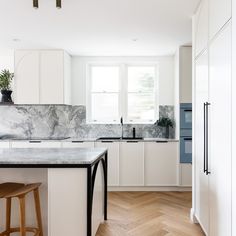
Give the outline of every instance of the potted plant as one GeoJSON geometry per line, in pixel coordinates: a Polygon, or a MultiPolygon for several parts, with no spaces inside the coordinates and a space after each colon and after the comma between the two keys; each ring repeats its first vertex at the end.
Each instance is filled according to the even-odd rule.
{"type": "Polygon", "coordinates": [[[165,127],[166,129],[165,138],[167,138],[168,140],[169,136],[169,127],[173,127],[172,128],[174,127],[174,123],[170,118],[166,117],[162,117],[154,124],[156,124],[161,127],[165,127]]]}
{"type": "Polygon", "coordinates": [[[11,83],[14,76],[14,73],[12,73],[8,70],[4,69],[6,70],[2,70],[0,74],[0,88],[2,96],[1,102],[4,103],[8,103],[8,102],[12,103],[12,99],[11,96],[12,92],[11,87],[11,83]]]}

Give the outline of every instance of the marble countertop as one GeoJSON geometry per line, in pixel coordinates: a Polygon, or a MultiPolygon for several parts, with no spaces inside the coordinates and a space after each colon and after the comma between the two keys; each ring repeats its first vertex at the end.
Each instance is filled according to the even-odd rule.
{"type": "MultiPolygon", "coordinates": [[[[74,137],[76,138],[52,138],[54,139],[48,138],[31,138],[33,139],[27,138],[12,138],[0,139],[0,142],[19,141],[19,142],[24,141],[30,141],[55,142],[88,142],[105,141],[124,142],[129,141],[133,141],[135,140],[129,139],[130,140],[124,139],[112,139],[114,138],[106,139],[102,140],[98,138],[78,138],[74,137]]],[[[167,141],[168,142],[177,142],[180,140],[176,139],[172,139],[158,138],[145,138],[141,140],[137,139],[137,140],[134,141],[142,142],[159,142],[157,141],[163,142],[167,141]]]]}
{"type": "Polygon", "coordinates": [[[37,149],[31,148],[14,148],[12,149],[0,149],[0,165],[7,164],[20,164],[25,165],[23,164],[30,165],[48,165],[52,164],[55,165],[66,164],[70,165],[74,164],[79,165],[87,164],[91,164],[103,155],[108,150],[104,148],[80,148],[82,149],[74,148],[46,148],[48,149],[42,148],[37,149]]]}

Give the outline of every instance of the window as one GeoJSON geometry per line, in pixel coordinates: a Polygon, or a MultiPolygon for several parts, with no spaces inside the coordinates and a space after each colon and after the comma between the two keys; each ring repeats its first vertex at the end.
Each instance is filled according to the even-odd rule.
{"type": "Polygon", "coordinates": [[[126,65],[122,64],[118,65],[96,65],[90,64],[88,67],[87,100],[87,122],[92,123],[120,123],[120,117],[123,116],[125,123],[154,123],[158,118],[157,80],[157,65],[126,65]]]}

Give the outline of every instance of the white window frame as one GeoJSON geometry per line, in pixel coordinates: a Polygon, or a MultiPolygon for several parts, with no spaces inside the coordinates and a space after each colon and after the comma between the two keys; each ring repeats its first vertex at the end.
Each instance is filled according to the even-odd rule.
{"type": "MultiPolygon", "coordinates": [[[[86,67],[87,67],[86,70],[86,123],[91,124],[118,124],[120,123],[121,111],[121,71],[121,65],[116,63],[88,63],[86,67]],[[110,122],[102,121],[98,121],[92,120],[92,110],[91,112],[92,106],[91,96],[92,94],[92,83],[91,68],[96,66],[105,67],[118,67],[120,68],[119,79],[118,101],[118,116],[116,121],[108,121],[110,122]]],[[[107,91],[104,91],[104,95],[106,92],[107,91]]],[[[106,93],[111,93],[109,92],[108,92],[106,93]]]]}
{"type": "Polygon", "coordinates": [[[152,124],[156,122],[159,118],[159,64],[157,63],[146,62],[132,63],[133,62],[127,63],[108,63],[103,62],[99,63],[87,63],[86,74],[86,123],[91,124],[120,124],[120,117],[123,117],[124,123],[129,124],[152,124]],[[91,110],[92,106],[91,101],[92,88],[91,68],[94,66],[102,66],[106,67],[111,66],[116,66],[120,68],[119,83],[119,90],[118,94],[119,98],[118,100],[119,104],[119,117],[117,121],[111,121],[107,122],[95,121],[90,118],[92,117],[91,110]],[[154,80],[155,87],[154,91],[155,95],[155,115],[154,120],[146,120],[142,121],[138,120],[132,120],[132,121],[128,119],[128,66],[140,67],[144,67],[149,66],[155,67],[155,82],[154,80]]]}

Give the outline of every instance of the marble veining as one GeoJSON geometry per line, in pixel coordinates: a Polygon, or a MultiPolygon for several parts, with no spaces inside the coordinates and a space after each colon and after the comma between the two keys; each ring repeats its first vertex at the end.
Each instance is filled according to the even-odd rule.
{"type": "Polygon", "coordinates": [[[82,149],[74,148],[65,148],[67,149],[59,148],[46,148],[48,149],[41,148],[37,149],[21,148],[16,148],[12,149],[0,149],[0,164],[39,164],[73,164],[90,164],[97,160],[100,157],[105,154],[106,150],[105,148],[80,148],[82,149]]]}
{"type": "MultiPolygon", "coordinates": [[[[24,138],[42,137],[43,138],[70,137],[77,139],[87,139],[103,137],[115,137],[121,135],[121,128],[119,124],[86,124],[86,107],[84,106],[47,105],[13,105],[9,106],[0,106],[0,137],[11,138],[11,137],[24,138]]],[[[132,136],[132,128],[135,127],[137,137],[152,138],[161,138],[165,137],[165,128],[152,124],[124,124],[124,136],[128,137],[132,136]]],[[[174,120],[174,106],[159,106],[159,117],[166,116],[174,120]]],[[[175,138],[175,128],[170,128],[170,138],[175,138]]]]}

